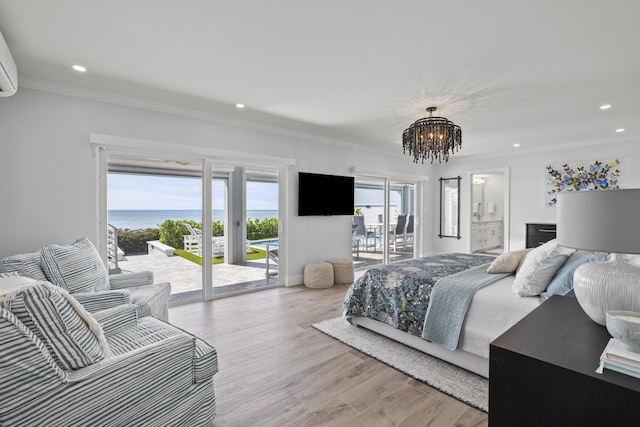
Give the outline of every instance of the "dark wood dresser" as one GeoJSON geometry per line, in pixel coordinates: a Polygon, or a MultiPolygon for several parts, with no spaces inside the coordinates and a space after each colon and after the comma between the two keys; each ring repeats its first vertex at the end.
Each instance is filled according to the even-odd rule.
{"type": "Polygon", "coordinates": [[[603,375],[595,373],[600,356],[610,337],[605,327],[593,322],[584,312],[574,297],[553,296],[490,344],[489,427],[592,426],[639,426],[638,404],[640,400],[640,379],[604,369],[603,375]]]}
{"type": "Polygon", "coordinates": [[[544,223],[526,223],[526,248],[534,248],[539,246],[551,240],[556,238],[556,224],[544,223]]]}

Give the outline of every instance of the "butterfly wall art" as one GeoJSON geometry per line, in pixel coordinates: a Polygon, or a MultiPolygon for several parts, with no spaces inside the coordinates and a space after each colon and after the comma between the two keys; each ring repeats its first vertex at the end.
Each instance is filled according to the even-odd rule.
{"type": "Polygon", "coordinates": [[[562,192],[601,190],[617,189],[621,188],[622,172],[622,163],[617,159],[605,161],[581,161],[569,163],[550,165],[546,165],[546,197],[545,202],[547,207],[555,207],[557,202],[557,195],[562,192]]]}

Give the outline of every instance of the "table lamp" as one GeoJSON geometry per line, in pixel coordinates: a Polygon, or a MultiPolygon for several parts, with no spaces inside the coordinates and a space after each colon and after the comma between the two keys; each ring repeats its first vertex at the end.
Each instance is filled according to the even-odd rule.
{"type": "Polygon", "coordinates": [[[594,321],[602,325],[606,323],[605,314],[607,310],[624,310],[640,312],[640,268],[625,261],[622,254],[640,254],[640,189],[624,189],[622,190],[601,190],[560,193],[557,200],[557,244],[571,248],[612,253],[608,261],[584,263],[575,271],[573,281],[576,298],[584,311],[594,321]]]}

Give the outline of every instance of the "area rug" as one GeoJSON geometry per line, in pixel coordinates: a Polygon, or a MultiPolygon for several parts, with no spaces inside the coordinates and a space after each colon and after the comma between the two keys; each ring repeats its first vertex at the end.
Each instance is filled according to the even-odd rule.
{"type": "Polygon", "coordinates": [[[478,375],[448,363],[361,327],[351,326],[343,317],[337,317],[311,325],[316,329],[371,357],[408,375],[442,392],[483,411],[488,413],[488,380],[478,375]]]}

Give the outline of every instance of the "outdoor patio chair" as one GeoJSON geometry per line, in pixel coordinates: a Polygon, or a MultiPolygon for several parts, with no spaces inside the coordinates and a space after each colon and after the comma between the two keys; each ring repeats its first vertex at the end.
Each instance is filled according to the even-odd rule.
{"type": "Polygon", "coordinates": [[[210,426],[216,413],[213,377],[218,370],[217,354],[215,349],[202,340],[169,324],[152,317],[140,318],[134,305],[124,305],[91,315],[66,291],[49,283],[35,282],[31,285],[2,296],[0,306],[0,382],[3,386],[0,425],[7,427],[43,426],[52,427],[81,426],[210,426]]]}
{"type": "Polygon", "coordinates": [[[202,230],[194,228],[189,224],[185,223],[185,227],[186,227],[190,234],[188,235],[184,235],[183,238],[184,249],[188,252],[196,254],[201,256],[202,236],[202,230]]]}
{"type": "Polygon", "coordinates": [[[410,215],[409,215],[405,232],[405,250],[407,246],[413,246],[414,236],[414,215],[412,214],[410,215]]]}
{"type": "Polygon", "coordinates": [[[212,237],[212,256],[217,257],[223,256],[224,254],[225,245],[225,241],[224,237],[212,237]]]}
{"type": "Polygon", "coordinates": [[[266,269],[265,276],[268,283],[271,276],[278,275],[278,269],[271,270],[271,262],[275,263],[276,266],[279,261],[279,248],[277,242],[276,244],[270,243],[266,243],[266,250],[265,248],[266,256],[266,269]]]}
{"type": "MultiPolygon", "coordinates": [[[[202,257],[202,230],[195,228],[190,225],[185,223],[185,226],[191,234],[183,236],[184,250],[202,257]]],[[[225,245],[225,240],[223,236],[214,236],[212,239],[212,256],[216,257],[220,257],[224,255],[225,245]]]]}
{"type": "Polygon", "coordinates": [[[81,238],[69,246],[47,245],[37,252],[16,255],[4,258],[2,262],[7,272],[16,272],[20,275],[42,281],[47,281],[68,291],[91,313],[129,303],[137,305],[140,316],[152,316],[165,321],[168,321],[168,299],[171,293],[170,283],[154,283],[153,273],[149,271],[109,275],[106,268],[95,247],[87,238],[81,238]]]}
{"type": "Polygon", "coordinates": [[[352,217],[352,223],[354,227],[352,227],[352,231],[353,235],[352,241],[359,255],[359,248],[360,244],[364,244],[365,250],[366,252],[368,247],[373,247],[375,252],[376,241],[377,237],[375,231],[367,230],[364,220],[365,220],[364,216],[357,215],[352,217]]]}
{"type": "Polygon", "coordinates": [[[397,252],[397,248],[401,245],[404,247],[406,243],[405,226],[406,226],[407,214],[401,214],[397,216],[397,223],[395,227],[389,231],[389,241],[392,245],[394,252],[397,252]]]}

